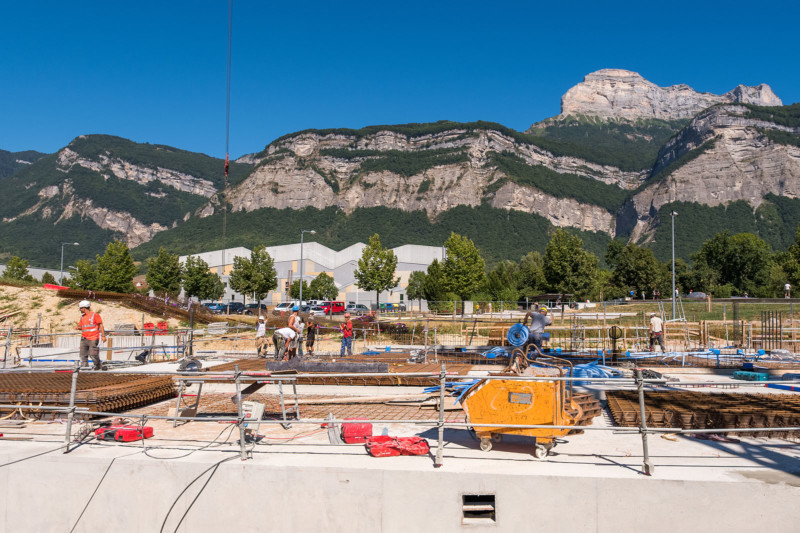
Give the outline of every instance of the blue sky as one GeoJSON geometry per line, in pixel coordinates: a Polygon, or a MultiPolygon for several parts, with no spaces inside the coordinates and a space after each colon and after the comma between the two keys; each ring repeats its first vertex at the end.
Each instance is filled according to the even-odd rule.
{"type": "MultiPolygon", "coordinates": [[[[485,1],[323,2],[273,2],[234,0],[230,155],[236,157],[259,150],[280,135],[307,128],[351,127],[441,120],[498,122],[519,130],[560,112],[560,96],[590,72],[603,68],[627,68],[662,86],[686,83],[698,91],[724,93],[739,84],[768,83],[786,104],[800,101],[800,74],[796,25],[800,9],[796,2],[560,2],[485,1]]],[[[104,133],[224,157],[228,1],[53,2],[32,0],[28,2],[2,2],[0,110],[0,148],[13,151],[32,149],[52,153],[80,134],[104,133]]]]}

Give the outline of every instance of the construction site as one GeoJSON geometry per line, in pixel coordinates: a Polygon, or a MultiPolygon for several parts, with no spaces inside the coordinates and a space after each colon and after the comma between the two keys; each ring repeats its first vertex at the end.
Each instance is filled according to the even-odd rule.
{"type": "MultiPolygon", "coordinates": [[[[541,349],[528,341],[524,307],[491,314],[442,315],[399,312],[353,317],[353,355],[342,354],[342,315],[312,318],[318,329],[313,352],[277,358],[274,345],[260,358],[255,345],[255,317],[211,315],[205,308],[139,296],[0,286],[0,349],[4,355],[0,383],[0,462],[6,486],[2,530],[90,531],[101,525],[123,531],[318,530],[378,531],[548,528],[605,531],[700,529],[791,531],[800,517],[794,503],[800,495],[800,312],[791,300],[676,302],[599,302],[590,307],[553,309],[541,349]],[[77,303],[87,299],[104,320],[107,338],[100,348],[101,371],[80,366],[77,303]],[[665,350],[650,351],[648,324],[652,313],[664,319],[665,350]],[[47,496],[48,513],[38,512],[47,496]]],[[[287,324],[288,314],[267,312],[267,337],[287,324]]]]}

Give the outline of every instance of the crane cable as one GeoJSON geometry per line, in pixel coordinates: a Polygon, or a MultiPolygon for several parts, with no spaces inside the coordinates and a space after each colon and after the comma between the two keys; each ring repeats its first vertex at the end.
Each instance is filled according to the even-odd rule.
{"type": "MultiPolygon", "coordinates": [[[[228,175],[230,163],[229,153],[230,135],[230,110],[231,76],[232,22],[233,0],[228,0],[227,51],[226,95],[226,120],[225,147],[224,184],[223,191],[226,191],[228,184],[228,175]]],[[[222,274],[224,274],[226,238],[227,214],[227,204],[222,194],[221,199],[223,211],[222,246],[222,257],[221,255],[222,274]]]]}

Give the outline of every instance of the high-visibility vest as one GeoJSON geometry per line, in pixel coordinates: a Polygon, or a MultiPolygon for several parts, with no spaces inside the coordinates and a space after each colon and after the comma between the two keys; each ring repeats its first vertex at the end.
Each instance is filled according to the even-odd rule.
{"type": "Polygon", "coordinates": [[[99,338],[100,329],[99,327],[103,320],[95,312],[84,314],[79,321],[79,326],[83,337],[89,340],[95,340],[99,338]],[[94,321],[97,316],[98,322],[94,321]]]}

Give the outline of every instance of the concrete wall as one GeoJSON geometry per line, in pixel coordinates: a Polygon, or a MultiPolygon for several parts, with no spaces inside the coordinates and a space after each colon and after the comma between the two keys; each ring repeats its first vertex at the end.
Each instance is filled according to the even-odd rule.
{"type": "MultiPolygon", "coordinates": [[[[468,530],[529,531],[669,532],[692,531],[796,531],[799,515],[800,488],[782,483],[660,480],[656,477],[628,479],[563,477],[507,474],[477,474],[461,469],[433,469],[429,458],[368,459],[370,466],[352,467],[281,465],[284,455],[266,453],[244,464],[234,453],[198,452],[185,459],[162,461],[137,455],[115,460],[75,530],[82,532],[110,531],[123,532],[159,531],[171,505],[190,481],[224,457],[236,457],[220,466],[178,529],[182,532],[272,531],[311,532],[443,532],[468,530]],[[465,493],[496,494],[497,522],[490,526],[462,526],[461,495],[465,493]]],[[[81,449],[68,455],[57,453],[0,468],[0,530],[11,532],[36,531],[70,531],[110,464],[113,454],[135,453],[136,447],[127,448],[81,449]]],[[[205,474],[183,495],[167,520],[165,531],[172,531],[209,475],[205,474]]],[[[0,453],[1,464],[54,447],[57,443],[31,445],[12,455],[0,453]]],[[[159,450],[154,455],[169,457],[170,450],[159,450]]]]}

